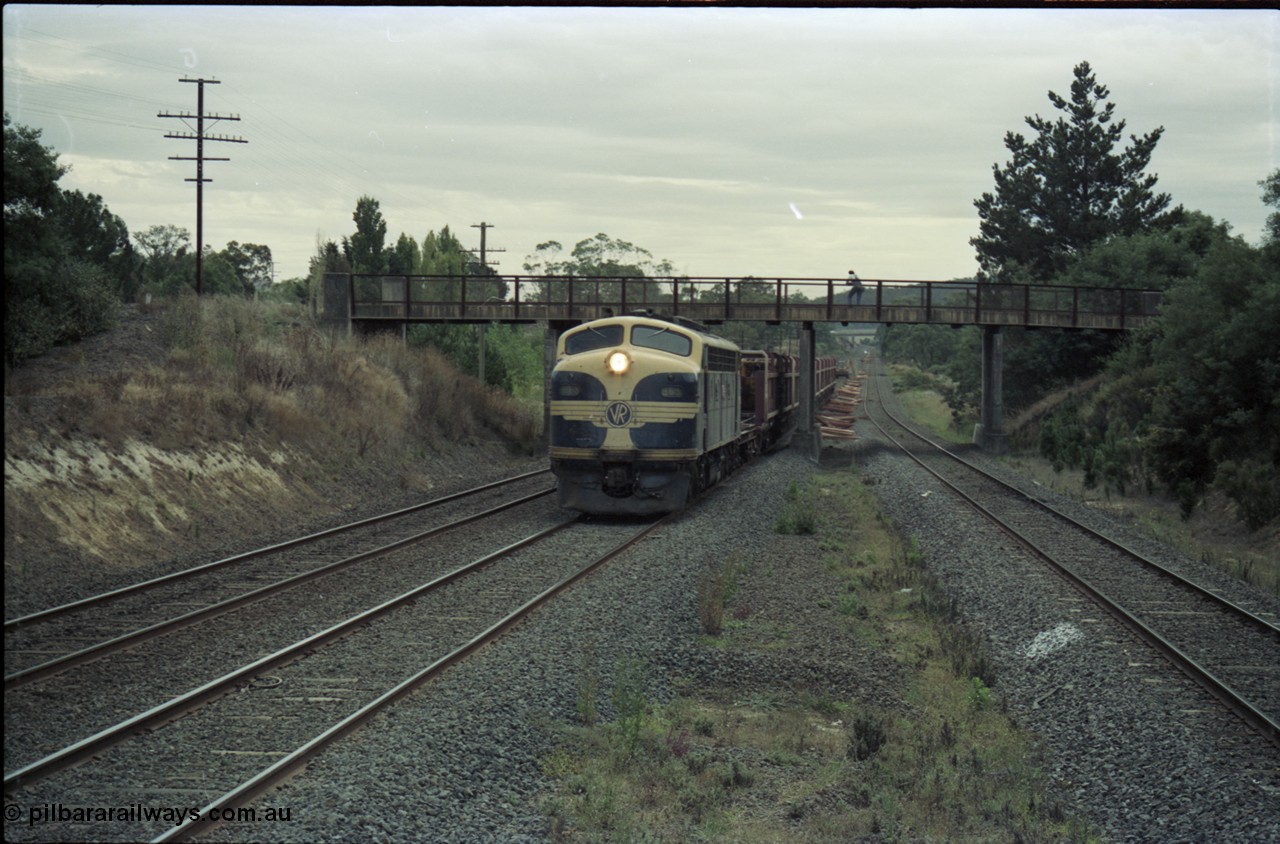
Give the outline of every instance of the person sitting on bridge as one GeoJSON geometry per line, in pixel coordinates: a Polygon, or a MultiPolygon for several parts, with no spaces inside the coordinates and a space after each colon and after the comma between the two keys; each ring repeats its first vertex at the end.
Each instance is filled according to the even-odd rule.
{"type": "Polygon", "coordinates": [[[848,296],[848,301],[850,305],[860,305],[861,298],[863,291],[863,284],[855,271],[850,269],[848,283],[850,290],[848,296]]]}

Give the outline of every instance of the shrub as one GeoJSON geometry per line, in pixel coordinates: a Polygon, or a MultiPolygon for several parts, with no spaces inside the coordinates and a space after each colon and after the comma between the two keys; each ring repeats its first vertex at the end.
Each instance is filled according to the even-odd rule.
{"type": "Polygon", "coordinates": [[[640,736],[648,703],[646,695],[644,665],[637,657],[625,657],[620,659],[615,669],[615,685],[611,700],[618,716],[616,749],[623,758],[632,758],[639,746],[640,736]]]}
{"type": "Polygon", "coordinates": [[[104,331],[114,324],[119,312],[119,303],[112,290],[110,279],[102,268],[77,260],[68,260],[56,263],[45,261],[26,261],[12,268],[6,266],[6,286],[15,289],[6,295],[5,336],[5,356],[10,365],[48,351],[58,345],[73,342],[104,331]]]}
{"type": "Polygon", "coordinates": [[[701,574],[698,585],[698,611],[703,631],[709,635],[716,636],[723,630],[724,608],[725,574],[722,570],[708,569],[701,574]]]}
{"type": "Polygon", "coordinates": [[[1276,474],[1275,466],[1262,460],[1247,458],[1241,461],[1225,460],[1219,464],[1213,484],[1236,504],[1241,518],[1250,531],[1256,531],[1280,515],[1280,477],[1276,474]]]}
{"type": "Polygon", "coordinates": [[[849,741],[847,752],[849,758],[859,761],[865,760],[876,754],[884,745],[888,739],[886,716],[870,710],[861,709],[852,715],[849,721],[849,741]]]}
{"type": "Polygon", "coordinates": [[[802,490],[793,479],[787,490],[783,506],[775,523],[775,532],[786,535],[810,535],[815,532],[817,525],[817,517],[810,489],[802,490]]]}

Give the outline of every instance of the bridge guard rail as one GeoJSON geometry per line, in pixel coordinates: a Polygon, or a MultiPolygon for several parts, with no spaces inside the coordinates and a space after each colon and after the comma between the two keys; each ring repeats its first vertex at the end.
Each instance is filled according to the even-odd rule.
{"type": "Polygon", "coordinates": [[[866,279],[859,294],[842,279],[780,278],[678,278],[328,274],[326,278],[326,312],[349,305],[349,320],[358,323],[582,321],[645,310],[690,318],[712,325],[732,321],[878,323],[918,323],[1116,330],[1133,329],[1156,316],[1162,294],[1153,290],[1034,285],[866,279]],[[331,303],[339,278],[345,281],[348,303],[331,303]]]}

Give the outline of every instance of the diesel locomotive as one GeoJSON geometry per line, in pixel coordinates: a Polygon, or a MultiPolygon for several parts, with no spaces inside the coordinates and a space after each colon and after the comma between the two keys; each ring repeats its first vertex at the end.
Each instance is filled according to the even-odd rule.
{"type": "MultiPolygon", "coordinates": [[[[647,515],[679,510],[702,491],[757,454],[786,443],[792,433],[799,404],[799,361],[793,356],[745,350],[691,322],[675,318],[635,315],[599,319],[569,330],[560,337],[550,381],[550,458],[562,508],[603,515],[647,515]]],[[[817,361],[816,391],[820,395],[834,388],[836,360],[824,357],[817,361]]]]}

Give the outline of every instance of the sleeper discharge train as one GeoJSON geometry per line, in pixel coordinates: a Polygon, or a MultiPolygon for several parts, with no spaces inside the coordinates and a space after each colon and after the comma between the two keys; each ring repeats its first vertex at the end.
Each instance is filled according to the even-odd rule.
{"type": "MultiPolygon", "coordinates": [[[[558,479],[559,503],[565,508],[598,515],[647,515],[680,510],[695,496],[756,455],[784,444],[791,438],[799,408],[799,360],[794,356],[744,349],[690,321],[645,314],[596,319],[561,335],[550,383],[550,467],[558,479]]],[[[836,373],[835,358],[816,359],[815,392],[820,396],[833,389],[836,373]]]]}

